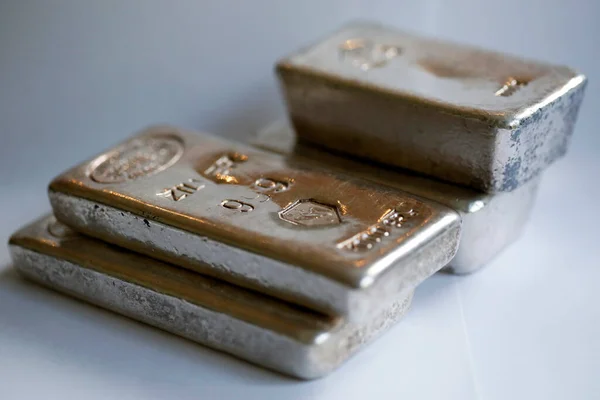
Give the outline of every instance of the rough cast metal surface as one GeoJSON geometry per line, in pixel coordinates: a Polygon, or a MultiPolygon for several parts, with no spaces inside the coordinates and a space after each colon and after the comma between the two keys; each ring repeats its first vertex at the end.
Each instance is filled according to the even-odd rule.
{"type": "Polygon", "coordinates": [[[243,286],[248,287],[325,312],[359,321],[399,294],[410,290],[446,264],[455,254],[460,230],[460,215],[451,209],[388,187],[297,162],[275,154],[205,136],[195,135],[168,127],[157,127],[148,130],[119,146],[63,174],[50,184],[50,198],[56,217],[77,230],[112,243],[243,286]],[[141,150],[139,144],[149,137],[154,145],[164,139],[167,148],[161,157],[141,150]],[[185,150],[179,155],[166,144],[178,139],[185,150]],[[102,166],[103,183],[93,179],[97,166],[102,166]],[[136,163],[131,168],[127,160],[136,163]]]}
{"type": "Polygon", "coordinates": [[[277,69],[292,121],[300,137],[318,145],[412,170],[487,192],[512,191],[539,174],[546,167],[566,152],[587,81],[584,76],[566,67],[554,66],[497,53],[410,35],[376,24],[363,22],[350,24],[317,43],[285,58],[278,63],[277,69]]]}
{"type": "Polygon", "coordinates": [[[16,269],[26,277],[52,288],[124,315],[273,370],[304,379],[318,378],[332,371],[363,346],[401,318],[409,308],[413,292],[398,298],[363,324],[343,323],[340,318],[329,317],[169,265],[77,234],[65,227],[57,227],[53,217],[45,217],[15,233],[9,242],[16,269]]]}
{"type": "Polygon", "coordinates": [[[252,142],[255,146],[292,157],[305,158],[321,163],[327,168],[340,169],[347,173],[396,187],[407,192],[436,201],[458,211],[462,217],[462,229],[459,247],[455,256],[450,262],[447,269],[459,275],[474,272],[489,262],[496,255],[519,237],[527,221],[534,202],[541,177],[534,179],[511,192],[492,194],[486,194],[412,173],[408,170],[361,162],[327,152],[320,148],[297,142],[294,130],[286,120],[280,120],[271,124],[259,132],[252,142]]]}

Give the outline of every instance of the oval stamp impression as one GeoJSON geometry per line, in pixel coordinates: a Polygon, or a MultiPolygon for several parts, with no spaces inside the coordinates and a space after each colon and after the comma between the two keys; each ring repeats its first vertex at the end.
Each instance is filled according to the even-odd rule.
{"type": "Polygon", "coordinates": [[[99,183],[121,183],[157,173],[166,169],[179,160],[183,153],[183,146],[181,140],[173,136],[152,136],[133,139],[112,151],[100,157],[93,162],[90,175],[91,179],[99,183]]]}
{"type": "Polygon", "coordinates": [[[73,238],[78,236],[78,234],[65,225],[58,221],[55,217],[51,217],[47,225],[47,229],[50,234],[55,237],[61,239],[73,238]]]}

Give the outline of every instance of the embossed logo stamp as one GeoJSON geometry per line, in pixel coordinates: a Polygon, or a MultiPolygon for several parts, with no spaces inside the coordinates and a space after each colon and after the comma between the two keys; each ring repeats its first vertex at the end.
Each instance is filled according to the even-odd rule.
{"type": "Polygon", "coordinates": [[[173,165],[183,155],[183,146],[180,140],[172,136],[153,136],[134,139],[113,151],[98,158],[93,164],[94,166],[89,176],[95,181],[101,183],[120,183],[157,173],[173,165]]]}
{"type": "Polygon", "coordinates": [[[232,170],[237,167],[241,163],[247,161],[248,157],[245,155],[237,153],[229,153],[221,156],[202,173],[207,178],[217,183],[238,184],[237,178],[232,175],[232,170]]]}
{"type": "Polygon", "coordinates": [[[198,191],[204,188],[206,186],[201,181],[195,178],[189,178],[188,180],[178,184],[170,188],[166,188],[155,194],[159,196],[171,199],[174,201],[180,201],[184,199],[198,191]]]}
{"type": "Polygon", "coordinates": [[[311,227],[335,225],[339,224],[341,220],[336,207],[320,203],[310,199],[296,201],[279,212],[279,217],[283,220],[292,224],[311,227]]]}
{"type": "Polygon", "coordinates": [[[379,44],[369,39],[350,39],[343,42],[339,47],[340,58],[345,61],[349,62],[354,66],[364,71],[374,68],[379,68],[384,66],[391,60],[400,54],[400,49],[395,46],[379,44]]]}
{"type": "Polygon", "coordinates": [[[386,212],[380,219],[378,223],[371,226],[365,230],[339,243],[337,247],[348,250],[358,252],[367,251],[372,249],[382,242],[386,237],[390,236],[395,228],[402,228],[403,224],[410,218],[417,216],[418,214],[413,208],[402,210],[393,209],[386,212]]]}

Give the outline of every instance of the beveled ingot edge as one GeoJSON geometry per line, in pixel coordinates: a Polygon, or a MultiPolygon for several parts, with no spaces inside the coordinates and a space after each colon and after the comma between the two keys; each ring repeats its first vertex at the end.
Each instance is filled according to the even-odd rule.
{"type": "Polygon", "coordinates": [[[158,292],[168,296],[175,296],[190,303],[215,311],[226,312],[237,318],[263,327],[306,344],[314,344],[324,329],[333,332],[342,325],[341,317],[327,315],[299,306],[219,280],[183,269],[171,264],[127,250],[123,250],[113,245],[94,238],[76,233],[73,238],[62,239],[53,237],[47,230],[50,221],[55,218],[51,215],[45,215],[19,229],[9,239],[9,247],[17,247],[74,264],[100,273],[112,275],[117,278],[158,292]],[[260,306],[272,309],[284,309],[284,314],[273,313],[271,320],[262,318],[257,310],[260,306]],[[74,249],[62,244],[62,240],[77,240],[81,246],[74,249]],[[243,309],[230,301],[235,299],[239,303],[250,303],[254,302],[254,306],[243,309]],[[289,325],[301,331],[299,335],[293,335],[289,325]],[[292,317],[285,320],[285,312],[292,317]]]}
{"type": "MultiPolygon", "coordinates": [[[[400,267],[407,257],[410,246],[406,243],[387,253],[384,257],[380,257],[367,268],[323,268],[322,262],[316,258],[307,259],[304,254],[276,251],[264,247],[252,240],[234,241],[226,235],[213,228],[198,224],[194,218],[188,218],[182,214],[177,214],[139,199],[108,191],[91,189],[69,176],[78,173],[93,160],[105,153],[100,153],[89,160],[70,169],[52,180],[48,188],[49,195],[56,193],[77,197],[124,210],[140,217],[174,227],[190,233],[208,237],[214,240],[283,262],[301,266],[301,267],[334,280],[341,284],[357,288],[368,287],[383,272],[400,267]]],[[[411,195],[398,189],[393,189],[407,197],[421,202],[432,210],[434,217],[429,219],[426,229],[419,233],[419,243],[424,245],[460,225],[461,219],[457,212],[436,202],[411,195]]],[[[112,147],[116,148],[135,138],[160,134],[178,134],[185,144],[195,137],[209,136],[189,132],[185,130],[166,125],[150,126],[131,137],[112,147]]],[[[232,142],[232,148],[243,148],[248,146],[242,143],[232,142]]],[[[257,148],[252,151],[272,156],[274,154],[257,148]]],[[[357,179],[365,184],[372,185],[380,185],[368,180],[357,179]]],[[[218,138],[211,137],[211,140],[226,142],[218,138]]],[[[415,239],[411,237],[407,242],[412,243],[415,239]]],[[[60,220],[60,212],[55,212],[60,220]]],[[[180,163],[183,158],[174,164],[180,163]]],[[[63,221],[68,225],[69,221],[63,221]]]]}
{"type": "MultiPolygon", "coordinates": [[[[307,66],[298,64],[293,61],[294,57],[307,51],[318,44],[344,31],[359,28],[375,28],[393,31],[402,35],[434,40],[425,36],[408,33],[387,25],[364,20],[350,22],[343,25],[338,29],[286,56],[277,61],[274,68],[275,73],[279,80],[282,90],[286,90],[288,77],[299,76],[307,77],[331,85],[343,86],[347,90],[353,90],[358,92],[376,93],[394,100],[419,107],[431,109],[435,113],[442,113],[479,121],[487,124],[491,128],[506,130],[513,130],[533,122],[532,118],[536,112],[569,93],[587,84],[587,77],[583,74],[570,67],[561,65],[554,65],[509,54],[510,57],[548,66],[560,71],[565,80],[544,97],[533,104],[521,108],[510,113],[502,112],[483,111],[474,107],[454,105],[448,102],[425,98],[407,91],[399,91],[356,80],[343,78],[338,75],[307,66]]],[[[443,41],[446,43],[495,55],[506,55],[501,52],[448,41],[443,41]]],[[[490,136],[496,136],[499,132],[491,130],[486,133],[490,136]]]]}
{"type": "Polygon", "coordinates": [[[383,279],[372,279],[366,287],[354,288],[297,266],[287,264],[198,236],[152,220],[144,221],[134,214],[103,205],[84,199],[56,193],[50,199],[58,219],[75,230],[122,247],[204,274],[211,276],[331,315],[344,315],[348,320],[361,322],[390,302],[400,293],[412,290],[428,277],[446,265],[455,254],[459,241],[461,226],[457,224],[445,234],[438,237],[429,245],[410,253],[409,264],[416,267],[391,269],[382,274],[383,279]],[[129,231],[137,226],[141,226],[150,236],[139,237],[129,231]],[[155,236],[166,234],[171,238],[168,244],[155,236]],[[96,218],[89,220],[81,217],[97,211],[96,218]]]}
{"type": "MultiPolygon", "coordinates": [[[[192,340],[225,352],[270,369],[302,379],[313,379],[322,377],[336,368],[389,327],[393,325],[408,311],[412,298],[412,292],[403,295],[365,324],[360,325],[345,323],[333,330],[323,331],[312,341],[300,340],[293,336],[280,336],[279,333],[232,316],[198,306],[173,294],[156,291],[154,283],[144,286],[142,282],[123,279],[89,265],[82,266],[52,255],[42,253],[29,249],[30,241],[25,240],[31,224],[10,237],[10,249],[18,272],[25,277],[43,285],[192,340]],[[148,301],[153,298],[171,304],[179,312],[164,314],[144,311],[148,301]],[[128,293],[130,298],[111,298],[112,291],[117,285],[127,290],[117,291],[121,295],[128,293]],[[182,318],[186,315],[197,316],[187,324],[182,318]],[[286,357],[281,357],[281,350],[274,354],[274,349],[283,349],[287,347],[286,357]],[[214,334],[206,336],[207,328],[214,334]],[[83,286],[78,278],[82,279],[87,283],[83,286]]],[[[49,241],[45,243],[46,249],[53,248],[49,241]]],[[[257,311],[249,305],[246,310],[257,311]]],[[[234,291],[244,291],[237,287],[234,291]]]]}
{"type": "Polygon", "coordinates": [[[322,163],[329,168],[341,162],[341,167],[366,179],[376,180],[387,179],[389,185],[418,196],[436,201],[458,211],[462,218],[462,229],[460,242],[457,253],[444,269],[458,275],[470,274],[478,271],[516,240],[521,235],[534,204],[538,188],[541,181],[541,174],[511,192],[503,192],[495,194],[486,194],[419,175],[398,167],[385,166],[347,159],[317,147],[308,146],[297,141],[297,137],[290,123],[285,119],[278,119],[260,130],[255,137],[251,139],[251,144],[269,151],[291,157],[306,158],[316,163],[322,163]],[[477,242],[483,239],[487,241],[488,251],[481,254],[481,244],[477,242]],[[494,226],[491,239],[486,230],[492,229],[490,225],[494,226]]]}
{"type": "Polygon", "coordinates": [[[286,119],[281,119],[273,122],[260,131],[255,137],[250,139],[250,144],[266,151],[276,153],[284,156],[312,162],[330,168],[332,163],[340,161],[344,163],[344,167],[360,166],[364,170],[358,173],[351,170],[347,173],[351,175],[357,174],[360,178],[374,181],[383,184],[383,179],[378,180],[365,176],[370,173],[377,173],[381,176],[388,178],[397,177],[409,177],[414,180],[421,181],[433,189],[422,190],[413,185],[409,187],[401,187],[396,184],[386,184],[411,195],[433,201],[463,214],[476,213],[485,207],[497,194],[484,193],[470,188],[457,185],[426,176],[401,167],[384,164],[371,160],[354,160],[341,153],[317,145],[309,144],[299,141],[294,129],[286,119]],[[449,192],[453,194],[452,201],[448,201],[446,196],[441,196],[435,193],[449,192]],[[322,158],[331,159],[331,162],[322,160],[322,158]],[[412,188],[419,189],[418,193],[412,188]]]}

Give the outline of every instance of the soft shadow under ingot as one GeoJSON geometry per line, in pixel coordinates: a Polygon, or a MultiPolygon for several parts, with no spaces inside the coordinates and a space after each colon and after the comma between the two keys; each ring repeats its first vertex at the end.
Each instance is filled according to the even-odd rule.
{"type": "Polygon", "coordinates": [[[54,289],[221,351],[226,352],[261,366],[303,379],[318,378],[332,371],[367,343],[396,322],[407,312],[412,298],[412,292],[397,298],[362,324],[344,323],[340,318],[330,317],[299,307],[137,254],[76,233],[60,223],[52,216],[46,216],[16,232],[10,239],[10,249],[17,270],[26,277],[54,289]]]}
{"type": "Polygon", "coordinates": [[[309,146],[302,142],[297,142],[295,132],[287,121],[281,120],[273,123],[260,131],[251,142],[255,146],[284,155],[301,159],[308,159],[321,164],[326,168],[342,170],[350,174],[394,187],[418,196],[436,201],[461,213],[462,221],[460,243],[456,254],[446,269],[454,273],[463,274],[474,272],[488,263],[500,252],[516,240],[522,233],[534,204],[541,176],[535,178],[511,192],[488,194],[483,193],[416,174],[408,170],[363,162],[326,151],[319,147],[309,146]]]}
{"type": "Polygon", "coordinates": [[[277,71],[295,129],[303,140],[350,154],[401,167],[487,192],[512,191],[538,175],[550,164],[566,152],[584,93],[586,78],[569,68],[544,64],[490,51],[410,35],[372,23],[359,22],[347,25],[330,36],[283,59],[277,64],[277,71]]]}
{"type": "Polygon", "coordinates": [[[194,134],[170,127],[154,127],[54,179],[50,186],[50,199],[57,218],[78,231],[144,254],[333,315],[342,315],[353,321],[366,318],[400,294],[412,290],[421,282],[443,267],[455,255],[460,231],[460,216],[454,210],[383,185],[351,177],[320,167],[287,159],[283,156],[208,136],[194,134]]]}

